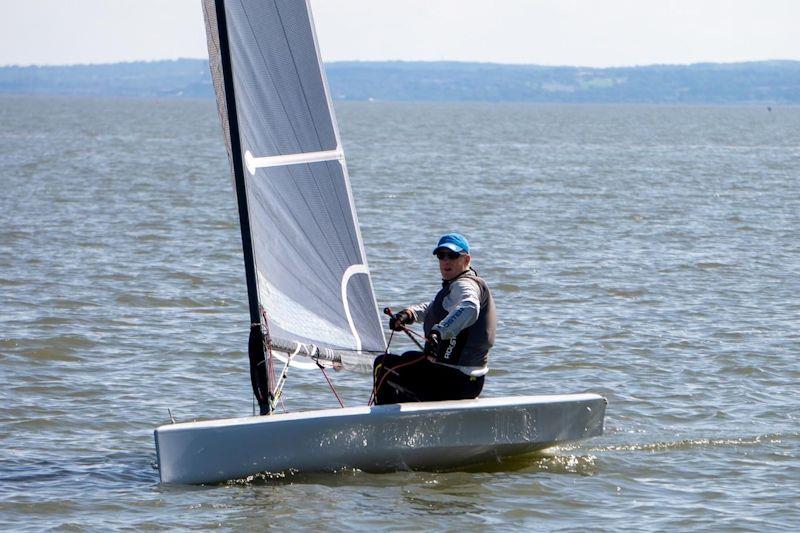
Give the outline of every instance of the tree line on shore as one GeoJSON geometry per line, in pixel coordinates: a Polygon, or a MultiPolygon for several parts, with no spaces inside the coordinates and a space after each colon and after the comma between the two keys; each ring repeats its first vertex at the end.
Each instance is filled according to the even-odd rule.
{"type": "MultiPolygon", "coordinates": [[[[339,100],[370,101],[461,101],[570,103],[737,104],[800,104],[800,61],[768,61],[737,63],[707,63],[688,65],[660,65],[608,68],[564,67],[458,62],[419,62],[388,61],[384,62],[333,62],[325,65],[333,98],[339,100]]],[[[0,93],[25,94],[213,98],[213,89],[206,59],[180,59],[164,61],[119,63],[95,65],[0,67],[0,93]]]]}

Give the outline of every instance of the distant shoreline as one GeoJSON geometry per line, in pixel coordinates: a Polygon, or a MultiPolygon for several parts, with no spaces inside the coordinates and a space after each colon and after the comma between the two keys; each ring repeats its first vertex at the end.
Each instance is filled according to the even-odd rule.
{"type": "MultiPolygon", "coordinates": [[[[538,102],[518,101],[434,100],[349,100],[333,99],[335,107],[341,104],[376,105],[386,104],[407,105],[416,105],[456,106],[460,104],[471,105],[501,106],[508,105],[537,106],[546,107],[550,106],[577,107],[586,106],[611,108],[615,107],[670,108],[762,108],[766,110],[775,111],[782,109],[800,109],[800,103],[773,103],[755,102],[711,103],[695,102],[691,103],[627,102],[538,102]]],[[[88,102],[94,102],[106,100],[110,102],[117,100],[122,101],[183,102],[211,103],[212,99],[206,96],[182,96],[120,95],[72,94],[42,93],[20,93],[0,92],[0,100],[25,99],[60,99],[66,102],[84,100],[88,102]]]]}
{"type": "MultiPolygon", "coordinates": [[[[453,101],[554,103],[714,105],[800,105],[800,61],[766,61],[735,63],[702,63],[690,65],[659,65],[628,67],[595,68],[455,62],[334,62],[325,64],[333,99],[345,101],[453,101]]],[[[206,59],[180,59],[169,61],[136,62],[95,65],[0,67],[0,94],[88,96],[116,96],[182,98],[213,98],[213,89],[206,59]]]]}

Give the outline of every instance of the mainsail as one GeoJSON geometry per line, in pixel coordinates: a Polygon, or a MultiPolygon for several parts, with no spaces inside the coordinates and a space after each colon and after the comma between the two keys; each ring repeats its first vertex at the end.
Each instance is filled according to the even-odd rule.
{"type": "Polygon", "coordinates": [[[342,148],[318,47],[310,7],[305,0],[203,0],[211,71],[239,207],[251,321],[261,327],[272,350],[355,367],[369,365],[375,354],[385,349],[385,342],[357,220],[342,148]]]}

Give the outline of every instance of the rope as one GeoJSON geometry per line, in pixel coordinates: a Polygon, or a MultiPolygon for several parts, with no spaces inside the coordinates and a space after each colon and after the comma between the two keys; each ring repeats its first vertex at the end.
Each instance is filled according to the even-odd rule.
{"type": "Polygon", "coordinates": [[[342,408],[344,408],[344,404],[337,393],[323,366],[317,361],[315,361],[318,367],[319,367],[323,374],[334,395],[342,408]]]}
{"type": "MultiPolygon", "coordinates": [[[[372,405],[377,399],[378,393],[390,374],[393,373],[397,374],[396,370],[418,362],[427,357],[423,355],[420,357],[398,365],[392,368],[387,368],[386,372],[379,382],[374,386],[367,405],[372,405]]],[[[265,346],[267,354],[266,360],[268,382],[270,389],[276,385],[273,362],[271,336],[267,333],[265,346]]],[[[315,363],[319,367],[329,386],[341,407],[345,407],[332,382],[326,372],[324,366],[315,359],[315,363]]],[[[283,402],[282,394],[275,395],[275,391],[269,390],[270,396],[270,406],[271,410],[275,409],[279,400],[284,410],[287,408],[283,402]]],[[[423,340],[427,340],[424,336],[404,326],[401,326],[403,331],[421,348],[423,347],[414,339],[413,335],[423,340]]],[[[395,332],[392,329],[385,351],[381,352],[370,350],[362,350],[362,352],[373,353],[381,353],[384,355],[389,355],[389,349],[395,332]]],[[[265,328],[269,331],[268,318],[265,310],[262,307],[261,311],[265,328]]],[[[285,378],[286,367],[283,378],[285,378]]],[[[252,409],[255,411],[255,404],[252,409]]]]}
{"type": "MultiPolygon", "coordinates": [[[[367,406],[373,405],[373,400],[377,397],[377,387],[375,383],[377,370],[382,364],[376,367],[373,372],[373,387],[370,396],[368,400],[367,406]]],[[[390,330],[390,336],[385,350],[383,354],[384,356],[389,354],[389,350],[392,340],[393,340],[394,330],[390,330]]]]}
{"type": "Polygon", "coordinates": [[[428,340],[425,336],[404,325],[402,326],[402,330],[411,335],[413,335],[424,341],[428,340]]]}
{"type": "MultiPolygon", "coordinates": [[[[377,400],[377,396],[379,391],[391,373],[397,374],[396,370],[412,364],[417,363],[426,358],[423,345],[414,338],[415,336],[427,342],[427,338],[408,327],[400,323],[401,330],[405,332],[414,343],[423,351],[423,355],[410,361],[397,365],[392,368],[386,368],[385,373],[380,382],[374,385],[367,405],[370,406],[377,400]]],[[[384,355],[389,355],[389,347],[393,338],[394,330],[391,330],[390,337],[384,355]]],[[[389,316],[393,316],[390,308],[386,307],[383,313],[389,316]]],[[[378,368],[383,365],[383,361],[381,364],[376,366],[374,380],[377,376],[378,368]]]]}
{"type": "Polygon", "coordinates": [[[417,363],[421,361],[427,357],[424,354],[423,355],[408,362],[403,363],[398,365],[391,368],[387,368],[385,374],[381,379],[380,383],[376,385],[370,398],[368,405],[372,405],[374,400],[377,400],[377,395],[380,389],[390,374],[390,373],[394,372],[396,374],[398,369],[417,363]]]}

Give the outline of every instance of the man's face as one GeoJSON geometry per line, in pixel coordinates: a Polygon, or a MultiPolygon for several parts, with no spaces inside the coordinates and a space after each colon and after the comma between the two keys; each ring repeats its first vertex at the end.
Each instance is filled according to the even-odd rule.
{"type": "Polygon", "coordinates": [[[467,254],[461,254],[445,249],[437,250],[437,255],[440,270],[443,280],[448,281],[453,279],[466,270],[467,270],[470,262],[470,256],[467,254]]]}

